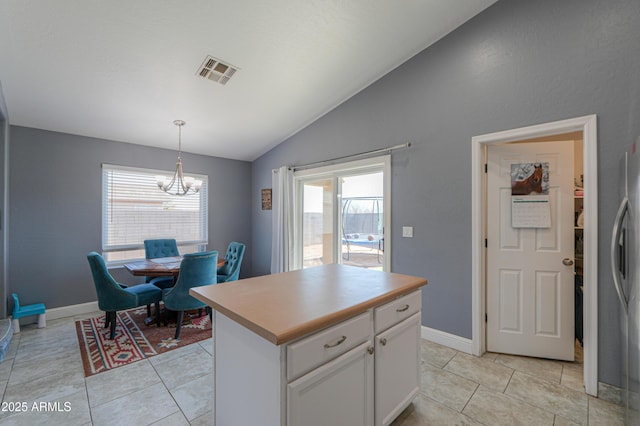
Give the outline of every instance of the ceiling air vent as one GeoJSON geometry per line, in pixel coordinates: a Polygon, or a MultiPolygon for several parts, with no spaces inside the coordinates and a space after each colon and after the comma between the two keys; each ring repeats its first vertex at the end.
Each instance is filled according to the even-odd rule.
{"type": "Polygon", "coordinates": [[[207,56],[197,71],[197,75],[215,82],[225,85],[236,72],[238,68],[223,62],[211,56],[207,56]]]}

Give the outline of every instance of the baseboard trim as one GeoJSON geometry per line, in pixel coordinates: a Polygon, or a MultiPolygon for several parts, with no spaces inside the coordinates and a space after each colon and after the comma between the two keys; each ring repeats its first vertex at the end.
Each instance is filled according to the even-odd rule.
{"type": "Polygon", "coordinates": [[[473,354],[473,347],[472,340],[424,326],[421,326],[421,336],[422,338],[441,345],[446,346],[464,353],[473,354]]]}
{"type": "Polygon", "coordinates": [[[72,305],[49,309],[46,310],[47,320],[51,320],[75,316],[76,315],[82,315],[100,310],[98,306],[98,302],[94,301],[81,304],[72,305]]]}

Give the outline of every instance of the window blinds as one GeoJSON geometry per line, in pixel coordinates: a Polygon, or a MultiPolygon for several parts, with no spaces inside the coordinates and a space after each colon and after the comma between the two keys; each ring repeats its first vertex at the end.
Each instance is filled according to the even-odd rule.
{"type": "Polygon", "coordinates": [[[206,175],[188,174],[193,178],[202,180],[203,184],[198,193],[184,196],[169,195],[158,188],[156,175],[171,176],[174,172],[135,168],[103,164],[102,198],[103,202],[102,223],[102,248],[104,253],[128,250],[138,250],[144,247],[143,241],[147,239],[164,238],[174,238],[179,245],[207,245],[208,179],[206,175]]]}

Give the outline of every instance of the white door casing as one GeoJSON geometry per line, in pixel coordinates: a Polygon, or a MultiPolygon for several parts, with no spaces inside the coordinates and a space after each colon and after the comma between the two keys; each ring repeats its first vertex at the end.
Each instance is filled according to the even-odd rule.
{"type": "Polygon", "coordinates": [[[486,182],[484,169],[486,161],[485,150],[490,146],[513,141],[544,137],[579,131],[583,137],[584,198],[583,198],[585,225],[583,233],[584,239],[583,251],[584,263],[583,323],[584,341],[584,384],[586,393],[593,396],[598,396],[598,220],[598,175],[597,116],[594,114],[474,136],[471,141],[472,161],[472,233],[471,237],[472,253],[472,340],[470,353],[480,357],[486,350],[486,329],[485,325],[486,299],[486,249],[484,243],[486,228],[486,182]]]}
{"type": "Polygon", "coordinates": [[[574,182],[573,163],[574,141],[554,142],[514,143],[488,147],[487,189],[487,234],[488,238],[487,259],[487,347],[488,351],[574,361],[574,207],[573,196],[574,182]],[[549,204],[551,212],[551,228],[513,228],[511,221],[511,163],[549,163],[549,204]]]}

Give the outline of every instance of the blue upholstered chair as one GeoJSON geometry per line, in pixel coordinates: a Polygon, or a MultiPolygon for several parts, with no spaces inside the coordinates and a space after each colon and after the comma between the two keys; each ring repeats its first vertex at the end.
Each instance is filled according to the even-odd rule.
{"type": "Polygon", "coordinates": [[[130,287],[124,285],[117,282],[108,271],[104,259],[97,252],[92,252],[86,255],[91,269],[98,299],[98,305],[100,310],[105,311],[105,327],[110,326],[110,339],[114,340],[116,327],[116,312],[154,303],[155,305],[156,323],[160,326],[159,313],[159,303],[162,298],[162,290],[151,284],[141,284],[130,287]]]}
{"type": "Polygon", "coordinates": [[[207,312],[211,315],[211,311],[206,304],[189,295],[189,290],[194,287],[216,284],[216,273],[218,254],[217,250],[208,252],[185,254],[181,262],[180,271],[177,282],[172,288],[164,289],[162,298],[165,306],[165,315],[167,310],[177,311],[178,315],[175,339],[179,338],[184,311],[207,308],[207,312]]]}
{"type": "MultiPolygon", "coordinates": [[[[179,251],[178,249],[176,239],[149,239],[144,241],[145,253],[145,259],[152,259],[157,258],[179,256],[179,251]]],[[[146,277],[146,282],[157,286],[162,289],[168,288],[174,286],[174,281],[173,277],[146,277]]]]}
{"type": "Polygon", "coordinates": [[[225,257],[225,263],[217,270],[217,282],[220,283],[238,280],[242,261],[246,246],[242,243],[236,242],[231,242],[228,247],[225,257]]]}

